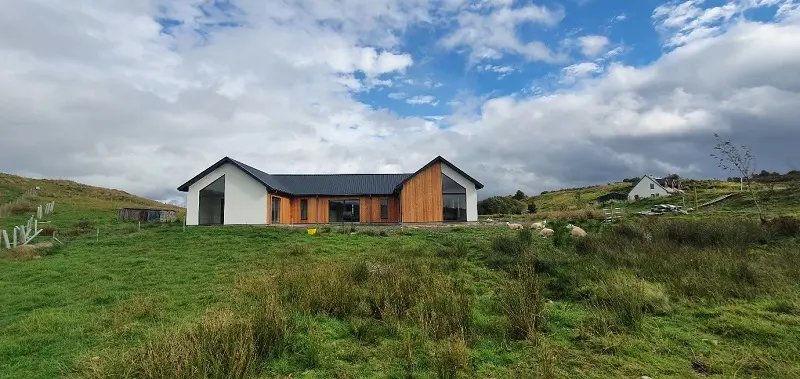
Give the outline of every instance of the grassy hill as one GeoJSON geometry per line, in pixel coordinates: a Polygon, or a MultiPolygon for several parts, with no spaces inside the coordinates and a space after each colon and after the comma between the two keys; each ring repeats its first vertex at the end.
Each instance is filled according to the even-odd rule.
{"type": "MultiPolygon", "coordinates": [[[[628,214],[647,210],[656,204],[668,203],[689,208],[715,199],[723,195],[735,193],[733,197],[707,208],[702,208],[702,215],[717,215],[729,213],[741,214],[756,214],[749,192],[740,192],[740,184],[715,180],[685,180],[681,182],[684,194],[664,198],[644,199],[633,202],[614,202],[614,206],[620,208],[628,214]]],[[[593,186],[577,189],[567,189],[547,192],[540,195],[529,197],[524,201],[536,203],[538,212],[550,212],[567,211],[587,208],[601,208],[610,206],[594,204],[594,200],[599,196],[614,192],[628,193],[635,183],[617,183],[593,186]]],[[[753,183],[759,197],[770,216],[800,216],[800,175],[781,175],[760,179],[753,183]]]]}
{"type": "Polygon", "coordinates": [[[176,207],[140,197],[118,190],[86,185],[67,180],[33,179],[12,175],[0,173],[0,205],[17,199],[18,205],[10,216],[0,217],[0,229],[9,229],[16,225],[21,225],[34,213],[37,206],[52,201],[56,201],[56,213],[47,219],[51,223],[46,226],[60,230],[59,234],[72,233],[75,225],[78,221],[85,220],[102,227],[104,225],[113,226],[117,216],[116,210],[122,207],[131,207],[173,209],[182,213],[183,208],[176,207]],[[40,187],[37,196],[23,196],[24,192],[40,187]]]}
{"type": "Polygon", "coordinates": [[[119,192],[64,182],[35,181],[42,187],[41,201],[56,199],[53,224],[65,233],[66,246],[45,251],[41,259],[0,259],[0,378],[289,378],[390,378],[529,377],[534,378],[677,377],[681,378],[728,377],[786,378],[800,375],[800,221],[786,218],[768,225],[724,218],[689,220],[673,219],[633,220],[613,227],[592,221],[579,221],[590,237],[576,242],[566,236],[564,223],[555,223],[556,238],[545,240],[499,227],[418,229],[321,227],[316,235],[293,229],[269,227],[192,227],[184,231],[180,224],[137,226],[114,221],[119,204],[148,205],[147,201],[119,192]],[[90,232],[95,225],[103,225],[99,240],[90,232]]]}

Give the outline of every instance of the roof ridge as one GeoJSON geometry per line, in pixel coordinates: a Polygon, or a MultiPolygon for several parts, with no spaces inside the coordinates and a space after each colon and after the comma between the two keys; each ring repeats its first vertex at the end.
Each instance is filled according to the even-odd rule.
{"type": "Polygon", "coordinates": [[[274,176],[327,176],[348,175],[412,175],[412,173],[341,173],[337,174],[327,173],[321,174],[268,174],[274,176]]]}

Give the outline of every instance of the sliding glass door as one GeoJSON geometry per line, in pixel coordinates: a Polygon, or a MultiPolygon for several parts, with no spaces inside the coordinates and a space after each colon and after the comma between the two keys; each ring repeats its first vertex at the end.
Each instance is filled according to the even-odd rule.
{"type": "Polygon", "coordinates": [[[333,223],[338,222],[360,222],[360,202],[356,199],[351,200],[329,200],[329,222],[333,223]]]}

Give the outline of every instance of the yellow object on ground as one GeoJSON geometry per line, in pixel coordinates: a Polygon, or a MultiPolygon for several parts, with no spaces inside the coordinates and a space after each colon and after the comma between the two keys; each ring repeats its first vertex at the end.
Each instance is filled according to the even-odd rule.
{"type": "Polygon", "coordinates": [[[311,228],[313,229],[307,229],[307,231],[309,235],[313,235],[316,234],[317,230],[316,228],[311,228]]]}

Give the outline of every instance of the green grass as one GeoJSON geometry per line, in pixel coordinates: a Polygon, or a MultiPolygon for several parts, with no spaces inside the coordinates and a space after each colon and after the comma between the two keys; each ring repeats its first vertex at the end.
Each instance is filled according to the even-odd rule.
{"type": "MultiPolygon", "coordinates": [[[[699,205],[730,193],[739,193],[740,184],[715,180],[684,180],[681,185],[686,194],[668,197],[643,199],[633,202],[613,202],[614,206],[621,208],[622,212],[629,216],[637,212],[649,210],[653,205],[665,203],[684,206],[688,208],[695,207],[695,201],[699,205]]],[[[611,204],[601,205],[590,204],[596,197],[612,192],[628,193],[634,184],[621,182],[578,189],[564,189],[530,197],[526,200],[536,204],[538,213],[545,215],[549,212],[557,212],[579,210],[586,208],[607,208],[611,204]],[[580,192],[580,200],[576,197],[580,192]]],[[[769,216],[780,216],[785,215],[800,216],[800,177],[785,175],[773,178],[772,183],[753,182],[753,185],[769,216]]],[[[757,213],[749,193],[745,191],[711,207],[704,207],[700,213],[704,215],[749,215],[757,213]]],[[[511,217],[508,219],[542,219],[536,215],[521,217],[511,217]]]]}
{"type": "Polygon", "coordinates": [[[635,219],[613,226],[590,220],[573,220],[589,232],[588,238],[575,241],[565,233],[567,220],[552,222],[559,238],[545,240],[527,230],[520,233],[503,228],[385,229],[385,233],[341,233],[339,228],[320,228],[316,236],[299,230],[265,227],[190,227],[184,232],[180,224],[143,226],[115,221],[115,204],[146,200],[104,198],[100,189],[75,189],[71,196],[43,192],[41,200],[55,197],[58,207],[49,224],[63,234],[67,245],[43,252],[41,260],[0,260],[0,378],[159,378],[378,377],[383,378],[552,377],[705,377],[703,369],[718,377],[786,378],[800,376],[800,221],[787,218],[762,226],[749,217],[715,213],[713,217],[635,219]]]}

